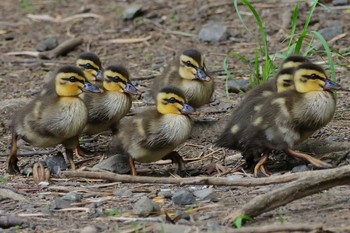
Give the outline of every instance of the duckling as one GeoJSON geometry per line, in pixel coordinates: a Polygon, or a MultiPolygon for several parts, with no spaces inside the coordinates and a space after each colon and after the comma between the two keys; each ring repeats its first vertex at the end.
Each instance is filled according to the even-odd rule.
{"type": "Polygon", "coordinates": [[[135,160],[144,163],[153,162],[162,159],[168,158],[176,162],[180,170],[182,165],[182,159],[177,153],[173,151],[176,147],[183,143],[190,135],[192,128],[192,121],[188,114],[193,114],[194,110],[187,102],[184,93],[179,89],[175,87],[163,87],[157,95],[157,102],[156,107],[143,111],[131,118],[127,119],[124,118],[116,138],[115,143],[120,143],[117,147],[121,152],[129,155],[129,160],[132,172],[135,177],[137,173],[134,162],[135,160]]]}
{"type": "Polygon", "coordinates": [[[7,160],[8,172],[12,174],[16,173],[20,171],[17,164],[17,139],[22,139],[34,146],[43,147],[52,147],[62,143],[66,150],[66,156],[74,170],[73,154],[73,150],[76,146],[77,139],[84,128],[87,121],[88,114],[86,106],[79,96],[83,91],[99,92],[98,88],[86,81],[84,74],[79,68],[71,66],[64,66],[57,71],[54,78],[55,88],[55,92],[41,92],[36,98],[14,115],[14,119],[12,123],[12,135],[11,150],[7,160]]]}
{"type": "Polygon", "coordinates": [[[180,88],[184,93],[190,105],[196,108],[203,106],[205,104],[209,103],[214,90],[214,82],[212,78],[208,75],[207,69],[205,65],[203,56],[198,50],[194,49],[189,49],[182,52],[180,56],[175,59],[172,65],[166,68],[162,75],[158,76],[153,82],[152,93],[155,100],[157,95],[157,94],[162,87],[169,86],[174,86],[180,88]]]}
{"type": "MultiPolygon", "coordinates": [[[[251,119],[256,112],[262,107],[262,103],[270,96],[277,92],[282,92],[295,89],[293,80],[295,68],[299,65],[303,63],[311,63],[308,59],[304,57],[295,55],[289,57],[283,61],[281,65],[281,69],[274,78],[267,82],[260,85],[249,91],[240,104],[234,111],[224,131],[219,138],[216,143],[216,145],[224,147],[234,148],[238,147],[240,138],[235,136],[242,134],[245,129],[251,124],[251,119]]],[[[246,164],[247,167],[251,167],[253,161],[248,161],[247,159],[246,164]]]]}
{"type": "Polygon", "coordinates": [[[95,84],[95,82],[101,82],[103,79],[103,73],[102,64],[100,59],[96,54],[89,52],[85,52],[80,55],[76,61],[76,66],[82,69],[88,81],[95,84]]]}
{"type": "MultiPolygon", "coordinates": [[[[96,134],[110,129],[114,135],[116,133],[119,121],[122,118],[129,112],[132,104],[132,99],[131,94],[138,94],[138,90],[131,84],[128,71],[123,65],[114,65],[108,67],[104,72],[103,93],[97,95],[93,93],[86,93],[82,94],[82,98],[88,109],[88,120],[83,132],[89,135],[96,134]]],[[[77,152],[80,155],[85,154],[78,145],[77,152]]]]}
{"type": "Polygon", "coordinates": [[[324,71],[321,67],[311,63],[305,63],[300,65],[295,69],[293,78],[295,89],[273,94],[263,102],[257,111],[252,116],[250,120],[250,124],[246,125],[244,130],[240,130],[238,125],[230,125],[231,136],[227,137],[227,128],[217,143],[241,151],[246,160],[252,161],[256,157],[261,158],[254,168],[254,174],[257,176],[260,171],[267,175],[264,166],[272,150],[283,151],[290,156],[306,160],[317,167],[324,168],[329,168],[331,165],[304,153],[295,151],[291,148],[302,142],[310,136],[317,130],[326,125],[332,118],[335,112],[336,100],[332,91],[341,89],[340,85],[328,79],[324,71]],[[221,143],[220,140],[227,140],[221,143]]]}

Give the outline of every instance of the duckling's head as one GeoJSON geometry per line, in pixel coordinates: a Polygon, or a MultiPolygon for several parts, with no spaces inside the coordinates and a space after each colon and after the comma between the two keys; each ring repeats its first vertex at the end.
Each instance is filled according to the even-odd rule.
{"type": "Polygon", "coordinates": [[[285,59],[282,63],[280,72],[277,74],[276,81],[277,92],[281,92],[295,89],[293,78],[294,76],[294,69],[298,66],[304,63],[311,63],[308,59],[302,56],[294,55],[292,55],[285,59]]]}
{"type": "Polygon", "coordinates": [[[311,63],[310,60],[302,56],[296,55],[292,55],[287,58],[282,62],[282,66],[281,69],[290,68],[294,68],[304,63],[311,63]]]}
{"type": "Polygon", "coordinates": [[[93,85],[89,82],[86,79],[83,72],[78,68],[73,66],[65,66],[60,68],[57,72],[55,76],[55,86],[57,95],[63,97],[73,97],[78,95],[84,91],[95,92],[101,92],[101,90],[97,87],[93,85]]]}
{"type": "Polygon", "coordinates": [[[137,94],[138,94],[138,90],[136,89],[134,85],[131,84],[128,71],[127,70],[124,66],[120,65],[112,65],[107,68],[104,72],[104,76],[103,87],[108,91],[114,91],[122,93],[137,94]]]}
{"type": "Polygon", "coordinates": [[[324,70],[319,66],[315,64],[309,63],[304,63],[297,67],[294,74],[294,79],[295,89],[300,93],[304,93],[318,91],[328,91],[337,90],[341,89],[341,87],[338,83],[334,82],[327,78],[327,77],[324,70]]]}
{"type": "Polygon", "coordinates": [[[276,80],[276,84],[277,92],[282,92],[295,89],[293,78],[294,78],[294,74],[295,68],[291,67],[289,68],[285,68],[281,70],[280,71],[277,75],[276,80]]]}
{"type": "Polygon", "coordinates": [[[190,50],[186,50],[180,55],[179,62],[179,73],[182,78],[185,79],[191,80],[196,79],[203,81],[210,81],[211,79],[207,73],[206,68],[202,54],[197,50],[193,49],[188,49],[190,50]]]}
{"type": "Polygon", "coordinates": [[[164,114],[173,114],[182,115],[180,114],[188,115],[194,112],[194,110],[191,106],[186,103],[186,99],[185,96],[181,90],[175,87],[166,87],[161,89],[157,96],[157,109],[159,113],[164,114]]]}
{"type": "Polygon", "coordinates": [[[103,77],[103,73],[101,61],[97,55],[93,53],[89,52],[84,52],[86,53],[81,54],[77,60],[76,63],[77,66],[82,69],[88,81],[92,82],[98,80],[98,81],[102,81],[103,77]]]}

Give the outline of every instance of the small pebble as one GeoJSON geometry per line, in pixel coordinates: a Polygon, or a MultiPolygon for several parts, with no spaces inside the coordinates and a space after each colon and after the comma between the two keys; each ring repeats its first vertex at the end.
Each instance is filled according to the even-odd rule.
{"type": "Polygon", "coordinates": [[[81,229],[80,233],[97,233],[98,231],[98,229],[94,226],[88,225],[90,226],[87,226],[82,229],[81,229]]]}
{"type": "Polygon", "coordinates": [[[298,165],[300,166],[295,166],[291,171],[292,173],[296,173],[301,172],[310,171],[310,168],[308,166],[304,165],[298,165]]]}
{"type": "Polygon", "coordinates": [[[64,200],[60,198],[56,197],[55,197],[52,202],[51,205],[51,209],[54,210],[62,209],[70,207],[71,201],[64,200]]]}
{"type": "Polygon", "coordinates": [[[218,199],[213,189],[211,188],[205,188],[207,189],[197,190],[193,192],[194,196],[198,197],[200,200],[205,201],[210,201],[217,202],[218,200],[218,199]]]}
{"type": "Polygon", "coordinates": [[[147,217],[151,214],[154,213],[159,213],[160,208],[158,204],[151,200],[147,197],[142,197],[142,198],[138,200],[135,204],[133,208],[133,212],[137,215],[141,217],[147,217]]]}
{"type": "Polygon", "coordinates": [[[114,193],[115,196],[120,197],[132,197],[133,193],[128,188],[124,187],[119,189],[114,193]]]}
{"type": "Polygon", "coordinates": [[[193,194],[190,192],[186,190],[179,190],[171,198],[174,203],[178,205],[187,205],[194,204],[196,200],[193,194]]]}
{"type": "Polygon", "coordinates": [[[130,165],[127,156],[119,154],[116,154],[99,163],[92,167],[98,169],[105,170],[116,173],[121,174],[125,174],[130,173],[130,165]]]}
{"type": "Polygon", "coordinates": [[[126,20],[130,20],[135,18],[141,14],[142,12],[142,6],[140,5],[133,5],[129,6],[124,10],[123,15],[123,19],[126,20]]]}
{"type": "Polygon", "coordinates": [[[227,40],[229,36],[229,33],[227,27],[219,23],[210,23],[205,25],[201,28],[201,29],[198,36],[200,40],[214,43],[217,42],[224,40],[227,40]]]}
{"type": "Polygon", "coordinates": [[[58,39],[55,37],[49,37],[51,38],[47,38],[38,43],[36,47],[36,50],[40,52],[47,51],[51,50],[57,47],[58,45],[58,39]]]}
{"type": "Polygon", "coordinates": [[[77,192],[70,192],[68,193],[62,197],[61,198],[61,199],[72,202],[81,202],[82,198],[82,194],[81,194],[77,192]]]}

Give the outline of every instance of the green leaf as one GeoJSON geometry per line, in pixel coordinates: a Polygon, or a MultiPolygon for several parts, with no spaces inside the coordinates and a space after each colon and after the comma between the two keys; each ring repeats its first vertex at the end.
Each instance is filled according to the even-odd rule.
{"type": "Polygon", "coordinates": [[[239,229],[243,226],[243,222],[246,221],[253,221],[253,218],[249,217],[251,216],[244,215],[242,215],[238,217],[234,220],[234,223],[235,227],[239,229]]]}

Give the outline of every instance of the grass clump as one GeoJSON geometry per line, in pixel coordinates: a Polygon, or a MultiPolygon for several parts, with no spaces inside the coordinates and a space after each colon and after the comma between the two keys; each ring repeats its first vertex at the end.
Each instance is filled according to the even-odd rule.
{"type": "Polygon", "coordinates": [[[265,81],[274,76],[278,67],[274,62],[275,58],[279,58],[284,59],[293,54],[298,54],[306,57],[313,53],[317,53],[326,54],[332,79],[335,80],[335,69],[331,50],[327,42],[319,32],[309,30],[309,25],[317,5],[325,6],[320,4],[317,0],[314,1],[309,12],[301,33],[297,34],[297,27],[299,11],[299,2],[295,5],[292,16],[292,21],[291,30],[288,42],[284,53],[277,53],[270,55],[269,50],[269,46],[266,32],[263,21],[257,11],[249,0],[233,0],[233,4],[239,18],[243,26],[247,32],[252,34],[257,41],[258,45],[254,52],[254,59],[252,62],[244,55],[240,53],[230,53],[228,57],[224,60],[223,67],[227,75],[226,84],[226,93],[228,97],[228,93],[227,80],[236,80],[233,74],[228,70],[228,62],[230,58],[237,57],[247,65],[250,75],[249,79],[250,81],[250,86],[253,87],[265,81]],[[250,31],[245,22],[241,14],[238,4],[239,1],[245,5],[250,11],[252,13],[259,28],[259,37],[254,36],[250,31]],[[321,42],[323,50],[319,51],[314,45],[315,39],[321,42]],[[309,37],[313,38],[308,41],[304,39],[309,37]]]}

